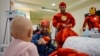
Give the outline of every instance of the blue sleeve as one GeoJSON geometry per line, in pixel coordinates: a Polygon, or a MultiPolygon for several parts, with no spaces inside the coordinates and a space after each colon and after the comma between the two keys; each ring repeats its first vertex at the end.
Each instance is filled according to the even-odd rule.
{"type": "Polygon", "coordinates": [[[56,49],[56,45],[55,47],[51,42],[51,40],[48,44],[48,47],[52,49],[56,49]]]}
{"type": "Polygon", "coordinates": [[[34,34],[32,37],[31,43],[32,42],[36,44],[37,45],[39,44],[37,43],[40,37],[40,35],[38,34],[34,34]]]}
{"type": "MultiPolygon", "coordinates": [[[[49,47],[47,48],[56,49],[56,45],[55,47],[51,42],[52,40],[50,40],[47,45],[49,47]]],[[[50,38],[51,39],[51,34],[48,34],[48,35],[50,38]]]]}

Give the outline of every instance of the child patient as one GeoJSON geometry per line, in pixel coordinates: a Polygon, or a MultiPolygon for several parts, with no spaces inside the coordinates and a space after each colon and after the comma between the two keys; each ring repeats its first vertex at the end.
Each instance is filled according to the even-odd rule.
{"type": "Polygon", "coordinates": [[[39,56],[38,53],[36,46],[32,43],[30,42],[32,37],[33,29],[32,28],[32,24],[27,18],[20,16],[18,16],[14,18],[11,25],[11,34],[14,39],[12,40],[10,44],[6,50],[4,54],[4,56],[39,56]]]}

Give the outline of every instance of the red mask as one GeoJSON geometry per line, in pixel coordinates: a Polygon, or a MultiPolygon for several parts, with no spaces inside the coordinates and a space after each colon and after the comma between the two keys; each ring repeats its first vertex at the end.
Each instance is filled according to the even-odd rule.
{"type": "Polygon", "coordinates": [[[50,23],[48,23],[50,22],[46,20],[42,20],[40,25],[42,26],[40,27],[44,27],[49,28],[50,23]]]}
{"type": "Polygon", "coordinates": [[[59,5],[59,9],[62,5],[63,6],[66,8],[66,3],[65,2],[61,2],[59,5]]]}

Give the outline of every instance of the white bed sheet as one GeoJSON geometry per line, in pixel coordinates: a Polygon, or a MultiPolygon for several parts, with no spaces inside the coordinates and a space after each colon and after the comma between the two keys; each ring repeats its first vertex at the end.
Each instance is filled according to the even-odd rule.
{"type": "Polygon", "coordinates": [[[65,42],[63,46],[63,48],[71,48],[88,54],[91,56],[100,56],[100,38],[96,38],[84,37],[80,37],[72,36],[74,37],[69,37],[69,38],[65,40],[65,42]]]}

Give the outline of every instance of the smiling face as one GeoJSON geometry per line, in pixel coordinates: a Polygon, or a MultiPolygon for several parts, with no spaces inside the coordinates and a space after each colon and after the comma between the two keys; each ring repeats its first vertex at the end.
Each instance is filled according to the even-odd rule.
{"type": "Polygon", "coordinates": [[[46,27],[41,27],[41,31],[44,33],[47,33],[48,31],[47,32],[48,28],[46,27]]]}
{"type": "Polygon", "coordinates": [[[41,28],[40,26],[40,30],[43,32],[41,33],[45,33],[43,34],[47,33],[50,25],[50,22],[47,20],[42,20],[40,24],[41,28]]]}

